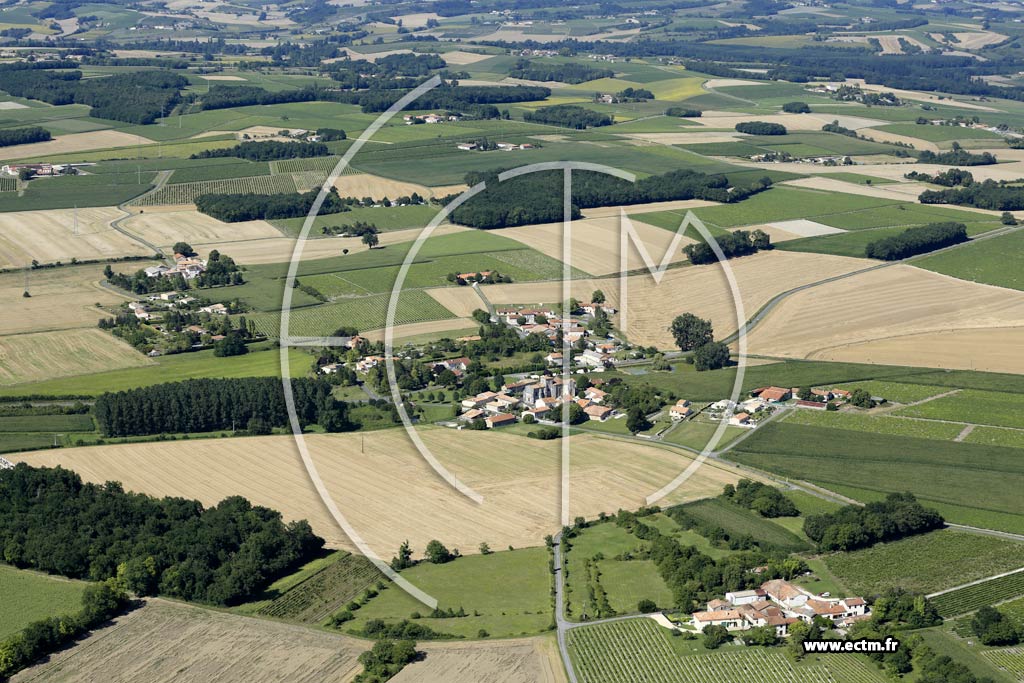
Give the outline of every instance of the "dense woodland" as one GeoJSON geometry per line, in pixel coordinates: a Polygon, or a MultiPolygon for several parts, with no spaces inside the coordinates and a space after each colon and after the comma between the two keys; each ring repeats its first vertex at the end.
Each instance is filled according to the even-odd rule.
{"type": "Polygon", "coordinates": [[[142,494],[126,493],[118,483],[85,484],[76,473],[61,469],[33,468],[21,463],[12,469],[0,470],[0,538],[5,560],[16,567],[31,568],[71,577],[101,581],[117,576],[129,591],[142,595],[161,595],[219,605],[231,605],[252,596],[322,548],[324,540],[314,535],[306,521],[285,524],[279,512],[253,505],[241,497],[227,498],[215,507],[206,508],[197,501],[175,498],[158,499],[142,494]]]}
{"type": "Polygon", "coordinates": [[[918,162],[923,163],[962,166],[992,165],[997,163],[997,158],[989,152],[983,152],[979,154],[973,153],[963,149],[957,142],[953,142],[951,150],[943,152],[933,152],[929,150],[921,151],[918,157],[918,162]]]}
{"type": "MultiPolygon", "coordinates": [[[[671,200],[694,199],[728,202],[738,201],[771,186],[771,180],[765,178],[747,187],[731,187],[727,177],[682,169],[640,179],[634,183],[606,174],[589,171],[573,171],[572,204],[572,218],[579,218],[581,209],[603,206],[626,205],[671,200]]],[[[503,181],[498,180],[498,171],[466,174],[466,183],[471,186],[485,181],[488,188],[452,212],[451,218],[453,222],[483,229],[491,229],[538,223],[561,221],[563,217],[562,171],[554,170],[528,174],[503,181]]]]}
{"type": "Polygon", "coordinates": [[[0,147],[2,147],[48,141],[52,139],[51,133],[46,129],[39,126],[30,126],[32,127],[17,128],[0,130],[0,147]]]}
{"type": "MultiPolygon", "coordinates": [[[[268,220],[301,217],[307,216],[319,193],[319,188],[303,193],[256,194],[252,193],[218,194],[214,193],[197,196],[194,200],[197,210],[227,223],[264,219],[268,220]]],[[[348,211],[350,206],[355,200],[340,198],[335,188],[331,188],[319,210],[319,215],[337,213],[348,211]]]]}
{"type": "Polygon", "coordinates": [[[759,121],[751,121],[749,122],[743,122],[735,124],[735,131],[742,133],[752,135],[768,136],[787,135],[787,129],[782,124],[759,121]]]}
{"type": "MultiPolygon", "coordinates": [[[[246,141],[232,147],[225,148],[207,149],[193,155],[189,158],[195,159],[227,157],[235,157],[252,161],[265,161],[285,159],[327,156],[331,153],[326,144],[321,142],[279,141],[246,141]]],[[[342,130],[340,139],[344,139],[344,134],[342,130]]]]}
{"type": "Polygon", "coordinates": [[[77,70],[58,72],[39,69],[7,70],[0,72],[4,90],[14,96],[39,100],[55,105],[78,103],[92,107],[91,116],[137,124],[150,124],[163,115],[169,113],[180,100],[179,91],[189,85],[186,77],[166,71],[142,71],[99,78],[83,79],[76,62],[72,62],[77,70]]]}
{"type": "Polygon", "coordinates": [[[979,183],[973,183],[967,186],[942,190],[926,190],[919,197],[919,201],[924,204],[949,204],[974,207],[994,210],[1011,211],[1024,209],[1024,187],[995,181],[990,179],[979,183]]]}
{"type": "MultiPolygon", "coordinates": [[[[758,229],[753,231],[739,230],[718,236],[715,240],[724,258],[729,259],[752,254],[762,250],[767,250],[772,248],[769,235],[762,230],[758,229]]],[[[686,245],[683,250],[693,265],[702,265],[716,262],[719,258],[712,245],[704,241],[686,245]]]]}
{"type": "Polygon", "coordinates": [[[942,528],[945,522],[943,518],[936,510],[923,507],[911,493],[891,493],[883,501],[867,503],[864,507],[852,505],[847,506],[835,512],[807,517],[803,528],[806,535],[817,544],[820,551],[846,551],[869,546],[882,541],[889,541],[942,528]]]}
{"type": "Polygon", "coordinates": [[[722,497],[738,505],[756,512],[764,517],[773,518],[777,517],[798,516],[799,511],[793,502],[778,489],[772,486],[746,479],[742,479],[735,485],[726,485],[722,497]]]}
{"type": "Polygon", "coordinates": [[[509,77],[537,81],[554,81],[572,84],[577,84],[602,78],[613,78],[615,74],[613,70],[574,62],[566,63],[560,63],[538,62],[526,60],[519,60],[509,73],[509,77]]]}
{"type": "Polygon", "coordinates": [[[582,130],[587,128],[607,126],[612,124],[613,120],[610,115],[597,112],[577,105],[566,104],[545,107],[541,107],[534,111],[527,111],[523,113],[523,121],[560,126],[582,130]]]}
{"type": "MultiPolygon", "coordinates": [[[[94,405],[94,416],[104,436],[122,436],[209,432],[221,430],[245,430],[251,433],[268,433],[272,428],[289,426],[290,421],[282,380],[275,378],[240,378],[236,379],[197,379],[156,385],[101,395],[94,405]]],[[[348,431],[357,428],[349,419],[347,403],[332,398],[332,385],[324,379],[295,378],[290,381],[296,414],[302,428],[316,423],[329,432],[348,431]]]]}
{"type": "Polygon", "coordinates": [[[902,259],[919,254],[926,253],[965,242],[969,239],[965,224],[953,222],[931,223],[924,226],[909,228],[898,234],[868,243],[865,248],[865,257],[889,261],[902,259]]]}

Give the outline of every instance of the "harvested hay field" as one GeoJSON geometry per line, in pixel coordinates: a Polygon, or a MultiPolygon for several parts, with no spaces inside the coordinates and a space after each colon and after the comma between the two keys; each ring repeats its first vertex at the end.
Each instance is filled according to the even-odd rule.
{"type": "Polygon", "coordinates": [[[85,260],[150,255],[152,250],[111,228],[110,222],[125,214],[114,206],[93,208],[48,210],[0,213],[0,268],[12,268],[25,267],[35,259],[41,263],[67,262],[74,258],[85,260]],[[77,212],[77,235],[74,223],[77,212]]]}
{"type": "Polygon", "coordinates": [[[866,137],[878,142],[896,143],[912,145],[915,149],[939,152],[939,147],[936,143],[925,140],[921,138],[909,136],[872,128],[864,130],[862,134],[866,137]]]}
{"type": "Polygon", "coordinates": [[[186,241],[194,246],[211,243],[261,239],[266,238],[279,238],[282,234],[268,222],[260,220],[231,223],[225,223],[194,210],[160,211],[148,211],[144,213],[137,213],[123,222],[122,227],[149,242],[162,247],[168,247],[179,241],[186,241]]]}
{"type": "MultiPolygon", "coordinates": [[[[23,298],[26,277],[23,272],[0,273],[0,300],[5,302],[4,314],[0,319],[0,335],[96,326],[97,320],[108,315],[96,307],[97,303],[105,305],[121,303],[130,299],[101,286],[103,263],[87,265],[40,269],[31,272],[28,278],[31,297],[23,298]]],[[[131,267],[144,267],[153,262],[141,261],[131,267]]]]}
{"type": "Polygon", "coordinates": [[[882,186],[856,184],[839,179],[826,176],[814,176],[782,182],[784,185],[837,193],[876,197],[898,201],[905,201],[916,202],[918,195],[929,187],[922,183],[910,182],[889,184],[882,186]]]}
{"type": "Polygon", "coordinates": [[[838,234],[846,231],[806,219],[797,219],[772,223],[765,226],[760,226],[761,229],[766,230],[771,237],[773,242],[780,241],[770,230],[782,231],[782,239],[791,239],[795,237],[810,237],[831,234],[838,234]],[[791,237],[784,237],[788,234],[791,237]]]}
{"type": "Polygon", "coordinates": [[[955,330],[913,334],[838,346],[812,353],[811,358],[836,361],[867,362],[886,365],[898,365],[912,363],[919,366],[947,369],[967,369],[980,371],[1010,373],[1024,373],[1024,366],[1019,349],[1024,347],[1024,327],[955,330]]]}
{"type": "MultiPolygon", "coordinates": [[[[490,54],[482,54],[458,50],[454,51],[445,52],[440,55],[444,61],[451,65],[466,65],[471,64],[488,59],[494,56],[490,54]]],[[[409,20],[406,17],[405,21],[409,20]]]]}
{"type": "Polygon", "coordinates": [[[73,647],[51,656],[48,661],[26,670],[12,678],[12,683],[66,683],[90,681],[117,683],[205,683],[209,681],[279,683],[319,683],[326,680],[345,681],[362,669],[357,658],[368,647],[368,643],[308,628],[225,613],[158,599],[149,599],[144,607],[116,619],[112,625],[99,630],[73,647]]]}
{"type": "MultiPolygon", "coordinates": [[[[394,339],[397,346],[404,338],[419,337],[426,335],[435,335],[439,338],[449,336],[445,333],[479,327],[478,323],[470,318],[456,318],[445,320],[431,321],[394,326],[394,339]]],[[[384,329],[367,332],[361,336],[371,341],[384,341],[384,329]]]]}
{"type": "MultiPolygon", "coordinates": [[[[432,538],[472,554],[483,540],[493,547],[534,547],[559,527],[560,443],[529,440],[509,433],[485,433],[428,427],[417,430],[437,458],[486,499],[481,506],[456,493],[428,467],[401,428],[356,434],[312,435],[305,438],[325,484],[352,525],[381,557],[390,558],[406,538],[418,555],[432,538]]],[[[352,544],[330,518],[307,477],[290,435],[186,442],[160,442],[113,445],[13,455],[8,458],[40,466],[64,465],[91,481],[121,480],[126,489],[158,495],[187,496],[211,504],[235,493],[280,511],[287,520],[306,518],[331,547],[352,549],[352,544]]],[[[642,506],[645,497],[671,480],[688,465],[691,459],[668,449],[601,436],[581,435],[572,437],[572,516],[594,517],[600,512],[642,506]]],[[[724,484],[737,481],[740,471],[719,463],[708,462],[683,486],[668,498],[673,503],[717,495],[724,484]]]]}
{"type": "Polygon", "coordinates": [[[550,638],[524,639],[469,643],[420,643],[419,648],[425,652],[425,658],[409,666],[392,679],[392,683],[562,683],[566,679],[556,646],[550,638]]]}
{"type": "Polygon", "coordinates": [[[341,196],[364,197],[370,196],[377,201],[385,197],[393,199],[403,196],[408,196],[415,192],[426,198],[434,196],[434,192],[426,186],[414,183],[394,180],[380,176],[364,173],[338,176],[334,184],[341,196]]]}
{"type": "Polygon", "coordinates": [[[0,337],[0,385],[8,385],[105,371],[109,370],[155,364],[155,362],[122,341],[98,329],[79,329],[42,333],[13,335],[0,337]]]}
{"type": "Polygon", "coordinates": [[[1024,323],[1024,293],[965,281],[901,264],[862,274],[800,292],[782,301],[752,332],[748,339],[751,353],[784,357],[852,360],[856,357],[865,362],[880,362],[870,348],[877,347],[891,363],[900,357],[903,364],[980,369],[983,364],[1000,365],[1003,372],[1024,372],[1024,359],[1007,353],[1008,336],[1019,340],[1024,323]],[[953,344],[936,334],[955,332],[971,338],[971,346],[959,346],[959,354],[951,353],[953,344]],[[935,342],[935,349],[923,343],[926,338],[935,342]],[[907,341],[911,335],[918,335],[916,343],[907,341]]]}
{"type": "Polygon", "coordinates": [[[1006,35],[988,31],[982,32],[960,32],[952,33],[959,43],[955,44],[966,50],[980,50],[994,44],[999,43],[1007,39],[1006,35]]]}
{"type": "Polygon", "coordinates": [[[876,125],[885,125],[885,121],[871,119],[853,116],[838,117],[831,114],[738,114],[734,112],[714,111],[705,111],[701,117],[693,120],[701,125],[712,128],[732,128],[739,123],[754,121],[768,122],[781,124],[791,131],[820,131],[823,125],[837,119],[841,119],[841,125],[851,128],[863,128],[876,125]]]}
{"type": "Polygon", "coordinates": [[[113,130],[100,130],[96,131],[56,136],[51,141],[19,145],[14,145],[0,148],[0,160],[50,156],[99,149],[118,148],[142,145],[155,144],[154,141],[135,135],[113,130]]]}

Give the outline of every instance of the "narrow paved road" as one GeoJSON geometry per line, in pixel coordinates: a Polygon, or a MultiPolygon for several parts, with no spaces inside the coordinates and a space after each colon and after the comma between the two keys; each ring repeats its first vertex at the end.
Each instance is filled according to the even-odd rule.
{"type": "Polygon", "coordinates": [[[984,583],[996,579],[1024,572],[1024,567],[986,577],[973,581],[926,595],[925,597],[930,599],[939,596],[972,586],[984,583]]]}
{"type": "MultiPolygon", "coordinates": [[[[121,222],[133,216],[134,215],[125,208],[126,202],[119,205],[117,208],[125,214],[117,218],[110,223],[111,228],[132,240],[137,242],[152,250],[152,252],[162,258],[166,259],[166,256],[160,247],[153,244],[138,235],[132,233],[121,227],[121,222]]],[[[169,171],[165,170],[158,173],[155,182],[154,187],[141,195],[140,197],[157,191],[165,185],[172,174],[173,170],[169,171]]]]}

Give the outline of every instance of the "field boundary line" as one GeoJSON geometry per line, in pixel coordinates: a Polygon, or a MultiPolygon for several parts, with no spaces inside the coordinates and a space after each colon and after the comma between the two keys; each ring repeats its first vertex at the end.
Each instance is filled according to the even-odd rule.
{"type": "Polygon", "coordinates": [[[990,576],[950,588],[928,594],[924,597],[931,599],[949,593],[984,583],[1001,578],[1024,572],[1024,566],[1013,570],[990,576]]]}

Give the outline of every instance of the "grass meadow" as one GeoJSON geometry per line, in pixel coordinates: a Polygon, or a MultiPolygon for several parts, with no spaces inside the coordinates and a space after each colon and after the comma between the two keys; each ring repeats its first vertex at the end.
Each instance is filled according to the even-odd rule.
{"type": "Polygon", "coordinates": [[[1019,256],[1024,250],[1024,231],[1017,231],[1010,234],[991,238],[946,253],[938,254],[915,261],[913,265],[923,268],[966,280],[1024,291],[1024,276],[1019,265],[1019,256]]]}
{"type": "Polygon", "coordinates": [[[3,608],[0,612],[0,642],[16,633],[32,622],[50,617],[74,614],[81,610],[81,597],[87,584],[83,582],[60,579],[34,572],[16,569],[6,565],[0,565],[0,604],[3,608]]]}

